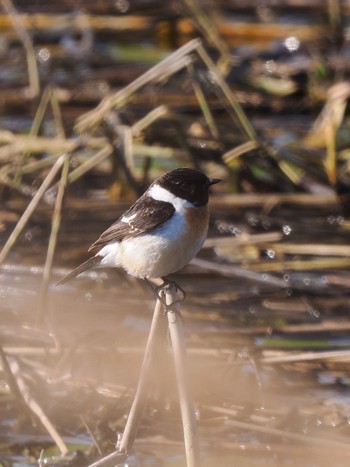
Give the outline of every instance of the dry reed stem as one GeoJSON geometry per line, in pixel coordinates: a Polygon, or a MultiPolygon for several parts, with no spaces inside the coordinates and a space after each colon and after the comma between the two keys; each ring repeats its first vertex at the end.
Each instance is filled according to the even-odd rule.
{"type": "Polygon", "coordinates": [[[127,168],[133,175],[135,168],[135,164],[133,146],[133,139],[132,130],[130,126],[126,125],[120,125],[116,128],[116,132],[118,135],[120,140],[120,144],[122,148],[123,156],[127,168]]]}
{"type": "Polygon", "coordinates": [[[293,363],[309,361],[320,360],[331,360],[335,359],[341,361],[350,361],[350,350],[332,350],[328,351],[321,351],[313,352],[315,351],[301,352],[295,352],[286,354],[285,352],[280,352],[277,356],[275,351],[273,355],[268,355],[273,352],[264,352],[265,356],[260,359],[261,362],[267,364],[293,363]]]}
{"type": "MultiPolygon", "coordinates": [[[[234,112],[247,136],[258,145],[258,141],[256,133],[234,95],[220,73],[218,68],[209,56],[202,45],[200,40],[196,39],[189,42],[165,58],[121,90],[114,94],[105,97],[97,107],[81,116],[77,121],[75,128],[77,132],[84,132],[90,130],[101,122],[104,118],[108,118],[108,113],[113,109],[125,104],[135,92],[151,82],[156,82],[163,81],[182,69],[191,67],[192,61],[190,54],[196,52],[211,74],[225,99],[234,112]]],[[[199,104],[206,119],[209,127],[214,135],[218,133],[210,113],[208,105],[202,95],[200,87],[195,85],[194,88],[199,104]]]]}
{"type": "Polygon", "coordinates": [[[233,249],[242,245],[255,245],[261,243],[269,243],[278,241],[283,238],[283,234],[280,232],[266,232],[268,233],[256,234],[248,234],[244,233],[236,237],[232,236],[228,237],[215,237],[207,238],[204,244],[203,248],[214,248],[218,247],[222,248],[225,247],[233,249]]]}
{"type": "Polygon", "coordinates": [[[228,151],[222,155],[222,159],[225,164],[229,166],[234,164],[235,160],[236,159],[240,156],[259,147],[259,145],[257,141],[252,140],[244,143],[228,151]]]}
{"type": "Polygon", "coordinates": [[[62,455],[65,455],[69,452],[67,447],[63,440],[39,404],[32,396],[27,385],[22,377],[20,368],[16,360],[12,357],[7,358],[8,364],[12,374],[16,382],[17,387],[22,397],[30,409],[38,418],[57,446],[62,455]]]}
{"type": "Polygon", "coordinates": [[[190,59],[186,56],[179,58],[175,63],[167,63],[165,67],[162,62],[149,70],[134,81],[116,93],[111,96],[106,97],[94,110],[90,111],[78,118],[75,129],[78,133],[89,131],[95,126],[99,124],[108,114],[112,109],[120,107],[126,104],[134,92],[138,91],[142,87],[153,81],[157,82],[167,79],[174,74],[184,68],[190,63],[190,59]],[[157,69],[158,65],[163,65],[157,69]]]}
{"type": "MultiPolygon", "coordinates": [[[[232,420],[231,418],[224,421],[228,425],[237,428],[240,430],[247,430],[250,432],[258,432],[267,435],[282,437],[286,440],[299,442],[315,445],[321,447],[326,447],[339,450],[350,455],[350,448],[348,444],[334,440],[322,437],[318,438],[313,436],[301,434],[269,427],[257,425],[256,423],[245,422],[237,420],[232,420]]],[[[220,407],[210,406],[205,407],[213,412],[228,416],[229,417],[237,415],[237,411],[220,407]]]]}
{"type": "Polygon", "coordinates": [[[281,244],[279,243],[277,244],[271,244],[270,246],[276,253],[281,254],[305,255],[334,256],[338,256],[342,257],[345,256],[350,257],[350,246],[346,245],[342,245],[322,244],[301,244],[285,243],[281,244]]]}
{"type": "Polygon", "coordinates": [[[267,273],[258,273],[254,271],[248,270],[242,267],[238,266],[231,265],[217,264],[217,263],[199,258],[194,258],[190,264],[192,264],[207,271],[211,271],[216,272],[224,276],[229,277],[234,277],[245,278],[251,281],[253,281],[282,288],[291,287],[288,283],[282,279],[273,276],[267,273]]]}
{"type": "MultiPolygon", "coordinates": [[[[59,137],[50,138],[40,136],[36,137],[24,135],[16,135],[10,132],[0,131],[0,143],[3,143],[0,149],[0,162],[6,162],[11,163],[16,155],[22,152],[41,153],[55,153],[72,152],[79,144],[93,150],[111,147],[107,139],[103,137],[92,137],[85,140],[78,138],[66,139],[59,137]]],[[[185,155],[182,150],[169,147],[157,146],[149,146],[141,144],[133,144],[135,156],[142,157],[147,156],[164,158],[179,157],[185,155]]],[[[40,164],[47,165],[46,158],[41,161],[31,162],[21,169],[29,173],[40,168],[40,164]],[[38,168],[35,164],[39,164],[38,168]]],[[[143,120],[138,128],[139,121],[132,128],[133,135],[145,128],[147,122],[143,120]]],[[[47,157],[59,157],[56,155],[47,157]]],[[[149,120],[149,125],[153,122],[149,120]]]]}
{"type": "Polygon", "coordinates": [[[169,114],[169,111],[168,107],[164,105],[161,105],[153,109],[142,118],[132,125],[132,136],[136,136],[149,126],[152,124],[157,120],[164,117],[169,114]]]}
{"type": "Polygon", "coordinates": [[[40,89],[40,83],[34,47],[30,36],[26,28],[26,24],[23,20],[23,16],[19,15],[12,2],[12,0],[2,0],[3,7],[11,20],[12,24],[16,31],[22,42],[26,52],[28,69],[28,74],[30,90],[30,98],[33,98],[39,95],[40,89]]]}
{"type": "MultiPolygon", "coordinates": [[[[47,155],[44,159],[36,160],[27,164],[22,166],[21,169],[21,176],[26,175],[52,166],[56,160],[60,157],[62,153],[58,153],[60,154],[55,154],[48,156],[47,155]]],[[[9,173],[11,173],[11,167],[9,167],[9,173]]]]}
{"type": "Polygon", "coordinates": [[[54,210],[52,218],[51,231],[47,251],[43,274],[39,295],[39,302],[37,314],[37,324],[41,323],[45,313],[47,293],[52,271],[53,260],[56,248],[57,240],[61,222],[61,215],[63,199],[67,184],[70,164],[70,154],[65,154],[63,166],[54,210]]]}
{"type": "Polygon", "coordinates": [[[44,180],[31,201],[24,212],[19,220],[16,225],[2,249],[0,253],[0,263],[1,265],[28,221],[30,217],[36,208],[41,199],[44,195],[59,171],[65,160],[65,156],[61,155],[57,160],[44,180]]]}
{"type": "Polygon", "coordinates": [[[151,368],[154,363],[154,359],[156,346],[163,316],[163,305],[159,299],[158,299],[155,307],[151,326],[145,350],[137,387],[134,399],[127,421],[123,435],[121,440],[117,447],[119,452],[128,454],[135,440],[140,420],[143,413],[145,402],[148,395],[149,385],[149,379],[151,372],[151,368]]]}
{"type": "Polygon", "coordinates": [[[187,358],[184,329],[178,301],[178,295],[176,287],[173,283],[171,286],[166,288],[164,296],[167,307],[166,311],[167,315],[169,329],[175,368],[176,379],[178,390],[182,421],[185,447],[187,464],[187,467],[200,467],[200,455],[194,406],[189,393],[188,384],[187,366],[186,362],[187,358]]]}
{"type": "MultiPolygon", "coordinates": [[[[268,22],[255,23],[240,21],[234,21],[224,18],[220,18],[216,27],[219,35],[225,38],[225,43],[236,46],[253,42],[255,46],[276,40],[280,41],[291,35],[297,35],[300,42],[313,41],[319,40],[326,31],[325,27],[315,24],[286,23],[268,22]]],[[[154,22],[155,18],[151,16],[129,15],[116,16],[116,15],[85,14],[85,19],[92,31],[131,31],[144,31],[150,28],[154,28],[154,22]]],[[[77,19],[70,14],[37,13],[33,14],[27,13],[22,13],[18,15],[21,21],[27,29],[32,29],[36,31],[66,31],[68,27],[76,27],[77,19]]],[[[176,27],[180,35],[184,31],[187,37],[198,35],[194,21],[188,17],[177,20],[176,27]]],[[[7,32],[11,27],[11,22],[7,15],[0,15],[0,30],[7,32]]],[[[342,2],[342,14],[350,14],[350,7],[347,2],[342,2]]],[[[318,4],[315,8],[324,9],[324,0],[318,4]]],[[[296,4],[300,5],[300,1],[296,4]]]]}
{"type": "Polygon", "coordinates": [[[220,210],[220,208],[233,208],[249,206],[268,206],[270,210],[273,207],[283,204],[305,206],[328,206],[332,205],[339,206],[339,201],[335,193],[323,194],[285,193],[279,194],[266,194],[262,195],[257,193],[255,194],[223,195],[216,199],[213,196],[210,203],[213,208],[220,210]]]}
{"type": "Polygon", "coordinates": [[[316,270],[339,269],[345,269],[349,268],[350,264],[350,258],[336,258],[328,257],[330,258],[319,259],[319,258],[310,260],[306,259],[276,261],[276,260],[265,261],[261,261],[258,263],[250,262],[248,266],[251,270],[264,272],[269,271],[275,271],[279,272],[288,271],[309,271],[316,270]]]}
{"type": "Polygon", "coordinates": [[[193,66],[191,63],[188,67],[189,72],[192,77],[192,81],[191,84],[202,112],[202,113],[213,138],[218,139],[219,137],[219,132],[207,101],[200,85],[198,81],[195,79],[194,74],[193,66]]]}
{"type": "Polygon", "coordinates": [[[94,167],[100,163],[113,153],[110,144],[99,151],[91,157],[85,162],[79,166],[70,173],[68,177],[68,183],[70,184],[74,182],[94,167]]]}
{"type": "Polygon", "coordinates": [[[256,133],[249,120],[245,114],[242,108],[236,99],[233,93],[226,82],[221,75],[215,64],[209,56],[201,43],[199,43],[196,49],[199,56],[212,74],[221,90],[224,96],[229,104],[232,108],[244,130],[249,139],[254,141],[258,141],[256,133]]]}
{"type": "MultiPolygon", "coordinates": [[[[132,34],[132,31],[143,31],[149,27],[154,27],[153,18],[144,16],[130,15],[116,16],[118,15],[91,15],[84,13],[83,20],[79,17],[83,14],[79,12],[79,16],[71,14],[43,13],[25,13],[17,14],[19,19],[26,29],[31,29],[35,31],[59,31],[66,32],[68,28],[77,29],[86,36],[85,42],[89,45],[89,32],[94,30],[99,31],[107,30],[110,31],[128,31],[132,34]]],[[[11,26],[11,22],[7,16],[0,15],[0,27],[2,31],[8,30],[11,26]]]]}
{"type": "MultiPolygon", "coordinates": [[[[11,161],[15,155],[22,152],[25,153],[30,153],[34,152],[43,153],[52,152],[56,153],[63,152],[72,152],[80,141],[77,138],[67,139],[60,137],[40,137],[21,135],[16,135],[12,134],[12,140],[10,140],[11,134],[8,132],[0,132],[0,142],[4,141],[8,141],[8,144],[4,145],[0,148],[0,162],[11,161]]],[[[99,138],[89,141],[88,146],[93,147],[97,146],[101,147],[107,140],[99,138]]]]}
{"type": "Polygon", "coordinates": [[[154,311],[153,317],[141,367],[139,378],[134,398],[122,437],[117,446],[117,450],[102,459],[89,465],[89,467],[114,466],[129,454],[135,440],[148,395],[151,371],[151,368],[154,363],[154,359],[155,351],[163,316],[163,304],[157,299],[154,311]]]}
{"type": "MultiPolygon", "coordinates": [[[[182,420],[183,425],[184,439],[187,463],[187,467],[199,467],[199,449],[197,437],[195,413],[188,389],[187,382],[186,355],[186,349],[183,325],[181,317],[179,313],[179,307],[177,290],[175,285],[169,285],[161,292],[167,305],[166,309],[172,347],[182,420]]],[[[156,303],[149,335],[144,355],[137,387],[123,435],[117,446],[117,450],[104,458],[90,465],[89,467],[113,466],[119,460],[121,455],[128,455],[136,437],[148,393],[152,367],[154,364],[154,357],[158,340],[160,334],[163,315],[163,303],[158,299],[156,303]]]]}
{"type": "Polygon", "coordinates": [[[50,102],[54,121],[57,135],[60,137],[64,138],[65,136],[65,132],[64,128],[62,115],[59,100],[56,89],[52,87],[50,87],[50,102]]]}
{"type": "MultiPolygon", "coordinates": [[[[28,136],[33,137],[37,137],[49,102],[50,98],[50,88],[48,85],[44,90],[41,96],[40,101],[35,114],[28,136]]],[[[23,176],[22,168],[25,161],[30,155],[32,153],[29,151],[25,151],[22,155],[22,161],[20,165],[17,170],[23,176]]]]}
{"type": "Polygon", "coordinates": [[[221,56],[218,62],[218,68],[220,72],[224,76],[229,72],[232,62],[232,56],[226,42],[221,38],[217,27],[213,18],[208,16],[202,7],[201,2],[194,0],[184,0],[184,3],[193,14],[193,19],[197,25],[209,42],[214,45],[220,53],[221,56]]]}

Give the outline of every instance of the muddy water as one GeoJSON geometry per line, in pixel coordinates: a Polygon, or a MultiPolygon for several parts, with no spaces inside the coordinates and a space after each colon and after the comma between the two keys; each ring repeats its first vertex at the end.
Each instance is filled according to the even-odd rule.
{"type": "MultiPolygon", "coordinates": [[[[270,274],[281,281],[288,280],[287,288],[266,281],[246,277],[242,274],[221,275],[192,265],[174,277],[188,293],[182,308],[188,348],[189,381],[196,406],[203,466],[345,466],[350,460],[348,444],[350,411],[348,383],[349,379],[347,350],[349,346],[347,317],[349,300],[346,268],[274,271],[273,264],[282,259],[267,253],[272,245],[264,245],[259,259],[253,259],[242,246],[235,255],[226,250],[205,249],[200,257],[220,265],[244,267],[244,272],[267,260],[272,264],[270,274]]],[[[112,210],[100,210],[100,221],[92,224],[86,210],[74,213],[66,211],[52,280],[45,309],[43,327],[36,327],[41,274],[48,228],[47,219],[31,225],[1,271],[1,341],[7,355],[16,360],[33,397],[40,403],[72,452],[83,451],[74,465],[86,465],[98,456],[91,437],[92,432],[104,454],[112,450],[118,432],[122,432],[132,399],[154,306],[153,296],[141,282],[129,279],[119,271],[105,271],[81,277],[61,288],[55,287],[54,283],[63,271],[82,260],[88,246],[116,213],[112,210]]],[[[129,465],[185,465],[181,425],[169,342],[165,322],[155,365],[149,402],[145,411],[129,465]]],[[[231,232],[265,233],[280,230],[287,225],[291,228],[280,243],[323,244],[327,242],[346,245],[349,235],[344,218],[323,208],[313,209],[295,217],[295,208],[276,209],[267,216],[257,208],[243,212],[214,214],[210,236],[228,235],[221,227],[229,224],[231,232]]],[[[2,373],[1,418],[0,430],[5,458],[12,460],[17,456],[17,465],[36,465],[41,447],[48,459],[52,457],[52,442],[40,425],[21,412],[20,405],[9,393],[2,373]]]]}

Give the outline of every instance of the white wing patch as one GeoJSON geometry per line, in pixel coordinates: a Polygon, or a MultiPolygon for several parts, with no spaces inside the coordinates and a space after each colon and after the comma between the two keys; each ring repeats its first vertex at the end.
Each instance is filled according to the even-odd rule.
{"type": "Polygon", "coordinates": [[[121,218],[121,222],[129,224],[131,220],[133,220],[137,215],[137,213],[135,213],[129,216],[124,216],[121,218]]]}

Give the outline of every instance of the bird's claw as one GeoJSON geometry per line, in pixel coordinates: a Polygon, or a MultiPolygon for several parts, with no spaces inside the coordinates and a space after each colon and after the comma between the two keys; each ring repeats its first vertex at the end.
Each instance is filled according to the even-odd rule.
{"type": "Polygon", "coordinates": [[[162,277],[163,283],[157,287],[153,287],[151,283],[147,279],[146,281],[152,289],[155,294],[157,298],[163,305],[165,309],[165,312],[169,311],[175,304],[183,302],[186,298],[186,294],[184,290],[174,281],[169,280],[165,277],[162,277]],[[171,303],[167,303],[166,298],[166,294],[167,290],[171,290],[171,288],[175,289],[177,298],[173,301],[171,303]]]}
{"type": "Polygon", "coordinates": [[[165,313],[176,304],[184,301],[186,297],[186,293],[177,283],[166,278],[162,278],[164,283],[157,287],[156,287],[155,291],[157,298],[161,301],[165,308],[165,313]],[[166,303],[166,291],[173,288],[175,289],[177,298],[170,303],[166,303]],[[179,291],[181,294],[180,296],[179,291]]]}

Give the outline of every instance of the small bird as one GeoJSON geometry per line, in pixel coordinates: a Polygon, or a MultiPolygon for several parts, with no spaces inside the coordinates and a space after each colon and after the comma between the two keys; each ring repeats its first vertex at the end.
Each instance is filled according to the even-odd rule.
{"type": "Polygon", "coordinates": [[[222,180],[209,178],[201,171],[189,168],[177,168],[156,179],[139,199],[90,246],[89,251],[96,254],[60,280],[57,285],[62,285],[84,271],[102,267],[120,267],[126,270],[129,275],[142,279],[161,278],[167,283],[166,276],[179,270],[189,262],[198,252],[202,246],[207,235],[209,216],[208,199],[210,186],[222,180]]]}

